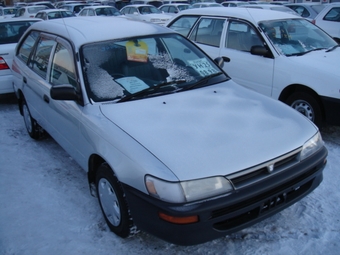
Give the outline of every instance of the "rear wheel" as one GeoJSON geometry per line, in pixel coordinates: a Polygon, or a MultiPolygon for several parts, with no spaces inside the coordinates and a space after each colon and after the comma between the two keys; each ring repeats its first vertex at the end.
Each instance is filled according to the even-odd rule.
{"type": "Polygon", "coordinates": [[[29,109],[27,105],[27,103],[24,98],[22,101],[22,108],[23,116],[25,124],[26,129],[31,138],[35,139],[39,139],[41,135],[40,135],[41,133],[40,128],[35,119],[33,119],[30,113],[29,109]]]}
{"type": "Polygon", "coordinates": [[[308,93],[304,92],[296,92],[287,98],[286,103],[299,112],[305,116],[319,127],[321,126],[322,122],[322,112],[320,106],[317,99],[312,95],[308,93]]]}
{"type": "Polygon", "coordinates": [[[109,166],[105,163],[99,167],[97,172],[96,179],[96,184],[97,194],[101,209],[103,213],[105,220],[111,231],[119,236],[124,238],[129,236],[132,234],[134,227],[132,219],[130,215],[124,193],[120,183],[109,166]]]}

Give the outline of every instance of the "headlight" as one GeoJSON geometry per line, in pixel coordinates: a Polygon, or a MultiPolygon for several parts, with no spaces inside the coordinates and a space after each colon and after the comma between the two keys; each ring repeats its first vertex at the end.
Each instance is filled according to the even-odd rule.
{"type": "Polygon", "coordinates": [[[300,159],[301,161],[305,159],[316,152],[317,151],[324,145],[320,132],[319,132],[316,134],[304,144],[302,150],[300,154],[300,159]]]}
{"type": "Polygon", "coordinates": [[[212,197],[230,192],[234,189],[231,184],[225,177],[214,177],[202,179],[180,182],[169,182],[150,176],[146,176],[145,181],[146,186],[148,191],[150,195],[164,201],[175,203],[182,203],[195,201],[212,197]]]}

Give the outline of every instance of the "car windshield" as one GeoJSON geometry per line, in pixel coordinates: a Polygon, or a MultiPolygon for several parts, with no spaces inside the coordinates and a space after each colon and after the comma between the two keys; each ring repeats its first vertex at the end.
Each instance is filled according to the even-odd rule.
{"type": "Polygon", "coordinates": [[[17,9],[18,8],[7,8],[2,11],[4,11],[4,15],[14,15],[16,13],[17,9]]]}
{"type": "Polygon", "coordinates": [[[139,12],[142,14],[146,14],[159,13],[163,13],[160,10],[153,6],[140,6],[142,7],[138,7],[139,12]]]}
{"type": "Polygon", "coordinates": [[[131,100],[145,97],[177,92],[198,87],[206,86],[229,79],[214,62],[209,59],[204,53],[183,37],[177,34],[168,34],[164,35],[156,35],[145,37],[125,39],[120,41],[107,41],[88,44],[83,46],[80,51],[82,62],[85,82],[88,94],[91,99],[96,102],[113,100],[120,101],[128,99],[131,100]]]}
{"type": "Polygon", "coordinates": [[[288,56],[301,55],[312,51],[331,48],[335,46],[336,42],[328,35],[316,26],[304,19],[289,19],[285,20],[264,21],[259,23],[259,25],[266,34],[268,38],[279,52],[284,55],[288,56]]]}
{"type": "Polygon", "coordinates": [[[103,8],[97,8],[95,11],[98,17],[99,16],[118,16],[122,15],[119,10],[114,7],[105,7],[103,8]]]}
{"type": "Polygon", "coordinates": [[[0,45],[2,44],[17,43],[22,35],[30,25],[38,21],[35,20],[33,21],[22,21],[8,22],[4,22],[0,23],[0,45]]]}
{"type": "Polygon", "coordinates": [[[32,7],[28,7],[27,9],[28,13],[33,14],[39,12],[37,11],[48,9],[48,7],[46,6],[36,6],[32,7]]]}

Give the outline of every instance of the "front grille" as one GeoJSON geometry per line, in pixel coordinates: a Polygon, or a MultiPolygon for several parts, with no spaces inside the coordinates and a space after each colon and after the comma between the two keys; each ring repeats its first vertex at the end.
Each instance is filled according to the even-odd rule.
{"type": "Polygon", "coordinates": [[[234,186],[236,190],[253,184],[263,180],[286,169],[291,167],[299,162],[298,156],[301,150],[300,148],[280,157],[264,163],[260,165],[241,171],[237,173],[226,176],[226,178],[230,180],[234,186]],[[269,173],[268,167],[273,165],[273,171],[269,173]]]}
{"type": "Polygon", "coordinates": [[[261,215],[270,212],[272,209],[281,207],[290,202],[302,196],[309,191],[313,183],[314,178],[303,184],[299,187],[297,184],[317,172],[319,169],[315,167],[309,171],[286,183],[267,192],[251,198],[234,205],[216,210],[211,213],[211,217],[212,219],[227,215],[236,215],[237,211],[244,211],[244,212],[228,219],[214,224],[214,228],[218,230],[226,230],[231,229],[240,225],[244,224],[257,218],[261,215]],[[294,186],[296,188],[289,188],[294,186]],[[245,211],[246,208],[250,208],[245,211]]]}

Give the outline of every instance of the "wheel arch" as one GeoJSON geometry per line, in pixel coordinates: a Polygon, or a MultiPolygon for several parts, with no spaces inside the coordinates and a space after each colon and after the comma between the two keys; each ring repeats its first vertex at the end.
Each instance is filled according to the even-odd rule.
{"type": "Polygon", "coordinates": [[[279,99],[279,101],[286,103],[287,100],[289,96],[296,92],[304,92],[309,94],[313,96],[317,101],[319,103],[322,115],[323,120],[325,116],[324,107],[321,99],[317,92],[309,87],[301,84],[292,84],[283,89],[282,91],[278,99],[279,99]]]}
{"type": "MultiPolygon", "coordinates": [[[[92,185],[94,185],[96,176],[96,173],[100,165],[106,162],[102,157],[96,154],[92,154],[89,159],[88,164],[88,173],[87,171],[88,178],[88,182],[92,190],[92,185]]],[[[91,192],[92,194],[92,191],[91,192]]]]}
{"type": "Polygon", "coordinates": [[[20,114],[23,116],[23,105],[22,100],[25,100],[25,98],[21,90],[19,89],[16,93],[18,101],[17,99],[17,101],[19,109],[20,114]]]}

